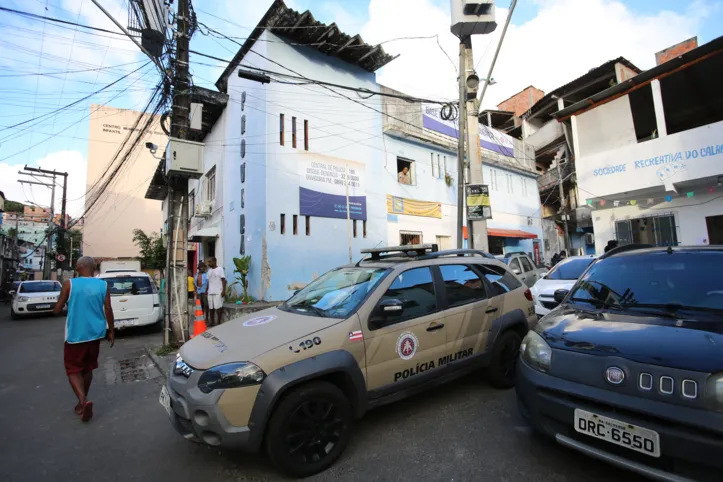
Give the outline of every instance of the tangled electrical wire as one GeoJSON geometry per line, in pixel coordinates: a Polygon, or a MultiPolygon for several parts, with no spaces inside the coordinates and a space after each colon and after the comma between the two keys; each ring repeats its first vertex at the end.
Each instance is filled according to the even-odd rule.
{"type": "Polygon", "coordinates": [[[456,103],[451,103],[451,102],[443,105],[440,110],[440,118],[446,121],[453,120],[457,120],[459,113],[459,109],[456,103]]]}

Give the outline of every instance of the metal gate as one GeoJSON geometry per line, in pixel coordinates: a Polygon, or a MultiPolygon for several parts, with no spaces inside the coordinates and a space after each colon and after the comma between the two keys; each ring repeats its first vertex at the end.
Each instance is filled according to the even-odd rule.
{"type": "Polygon", "coordinates": [[[677,226],[675,220],[675,215],[671,213],[669,214],[649,216],[625,220],[616,221],[615,226],[616,238],[621,246],[636,243],[643,243],[652,244],[656,246],[675,246],[679,244],[678,239],[677,226]],[[652,239],[648,236],[642,234],[646,229],[650,229],[653,235],[652,239]]]}

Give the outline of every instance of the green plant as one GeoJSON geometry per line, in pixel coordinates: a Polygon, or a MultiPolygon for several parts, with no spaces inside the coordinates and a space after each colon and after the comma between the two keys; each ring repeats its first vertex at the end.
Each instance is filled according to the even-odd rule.
{"type": "Polygon", "coordinates": [[[449,173],[445,173],[445,182],[447,186],[452,186],[454,180],[450,174],[449,173]]]}
{"type": "Polygon", "coordinates": [[[160,356],[164,356],[169,355],[176,352],[179,348],[177,346],[170,344],[172,345],[164,345],[160,347],[155,350],[156,355],[160,356]]]}
{"type": "MultiPolygon", "coordinates": [[[[249,302],[248,290],[248,273],[251,260],[251,256],[247,255],[240,258],[233,258],[233,260],[235,267],[234,273],[236,273],[240,279],[233,282],[229,288],[231,288],[237,285],[241,285],[243,290],[243,294],[242,301],[249,302]]],[[[235,294],[235,287],[233,290],[235,294]]]]}
{"type": "Polygon", "coordinates": [[[146,269],[164,269],[166,264],[166,249],[161,238],[158,233],[153,232],[148,235],[141,229],[135,229],[133,232],[133,241],[140,251],[140,258],[142,267],[146,269]]]}

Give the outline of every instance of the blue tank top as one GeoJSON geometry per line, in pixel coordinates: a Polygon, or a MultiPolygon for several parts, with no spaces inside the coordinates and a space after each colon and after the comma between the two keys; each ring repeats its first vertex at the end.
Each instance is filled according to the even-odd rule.
{"type": "Polygon", "coordinates": [[[91,341],[103,338],[106,334],[107,325],[104,308],[104,302],[108,285],[104,279],[82,277],[69,280],[71,287],[69,296],[65,335],[65,341],[71,344],[91,341]]]}

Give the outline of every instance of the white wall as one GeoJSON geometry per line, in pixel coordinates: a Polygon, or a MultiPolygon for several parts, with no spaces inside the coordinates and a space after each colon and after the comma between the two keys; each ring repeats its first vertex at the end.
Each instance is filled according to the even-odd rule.
{"type": "Polygon", "coordinates": [[[595,237],[595,248],[597,254],[602,254],[606,245],[609,240],[615,239],[615,225],[616,221],[654,215],[674,214],[676,220],[678,241],[682,245],[700,245],[702,239],[708,239],[706,216],[714,216],[723,214],[723,197],[718,193],[696,195],[692,198],[675,198],[670,202],[663,202],[649,208],[638,205],[633,206],[629,205],[597,210],[592,215],[595,237]]]}
{"type": "Polygon", "coordinates": [[[629,99],[627,95],[576,116],[577,136],[579,141],[578,150],[576,154],[578,170],[584,157],[611,150],[619,147],[636,144],[637,142],[629,99]]]}

